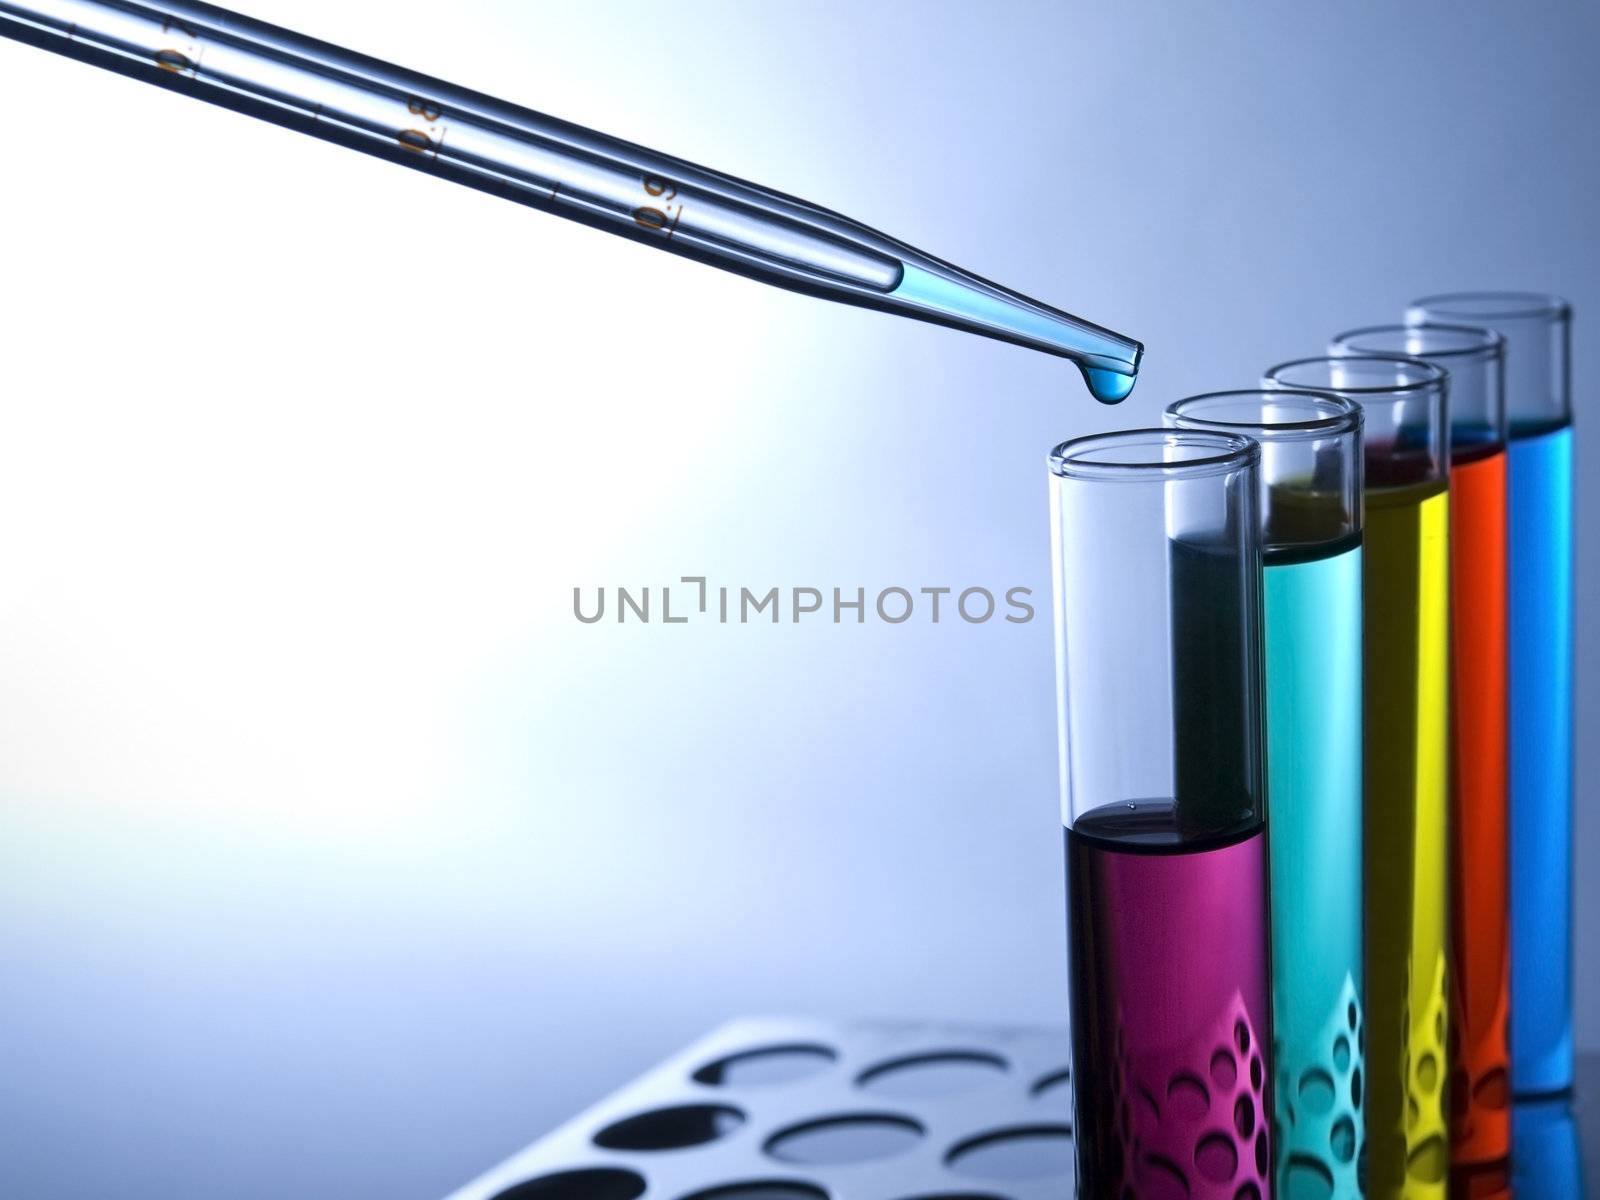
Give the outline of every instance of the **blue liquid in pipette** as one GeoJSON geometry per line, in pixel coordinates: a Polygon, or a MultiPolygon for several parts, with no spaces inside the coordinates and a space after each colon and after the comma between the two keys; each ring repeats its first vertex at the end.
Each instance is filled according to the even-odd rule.
{"type": "MultiPolygon", "coordinates": [[[[1057,347],[1071,358],[1070,329],[1048,315],[965,286],[907,263],[900,283],[894,290],[894,295],[956,317],[975,318],[1057,347]]],[[[1104,404],[1115,404],[1126,398],[1134,388],[1136,376],[1104,368],[1086,366],[1080,361],[1079,366],[1091,395],[1104,404]]]]}

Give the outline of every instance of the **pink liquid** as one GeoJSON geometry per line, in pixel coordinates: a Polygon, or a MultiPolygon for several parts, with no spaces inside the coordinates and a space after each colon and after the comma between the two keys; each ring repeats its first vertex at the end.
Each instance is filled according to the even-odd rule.
{"type": "Polygon", "coordinates": [[[1270,1195],[1272,1084],[1266,846],[1260,821],[1205,842],[1179,838],[1170,802],[1144,802],[1094,809],[1066,833],[1078,1183],[1079,1195],[1144,1200],[1261,1200],[1270,1195]]]}

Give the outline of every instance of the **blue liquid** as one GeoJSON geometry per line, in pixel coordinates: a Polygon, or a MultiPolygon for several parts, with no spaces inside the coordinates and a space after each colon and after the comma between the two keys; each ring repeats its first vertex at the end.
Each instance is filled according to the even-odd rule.
{"type": "Polygon", "coordinates": [[[1358,1167],[1363,1136],[1363,970],[1362,549],[1346,542],[1344,551],[1308,560],[1275,562],[1269,551],[1264,579],[1268,768],[1268,829],[1272,893],[1273,993],[1277,1080],[1275,1107],[1279,1129],[1276,1193],[1291,1196],[1320,1183],[1308,1194],[1354,1200],[1361,1195],[1358,1167]]]}
{"type": "Polygon", "coordinates": [[[1509,448],[1510,702],[1512,985],[1511,1024],[1512,1084],[1518,1095],[1566,1090],[1573,1084],[1572,997],[1572,941],[1573,433],[1570,425],[1513,437],[1509,448]]]}
{"type": "Polygon", "coordinates": [[[1571,1105],[1563,1100],[1547,1100],[1518,1103],[1513,1107],[1513,1195],[1530,1199],[1575,1200],[1589,1195],[1585,1187],[1577,1127],[1571,1105]]]}
{"type": "MultiPolygon", "coordinates": [[[[951,316],[970,319],[1048,344],[1067,357],[1077,358],[1075,346],[1082,335],[1071,326],[1047,314],[954,282],[910,264],[905,264],[901,281],[892,294],[951,316]]],[[[1090,393],[1102,403],[1115,404],[1131,394],[1136,381],[1136,375],[1086,365],[1079,359],[1079,366],[1090,393]]]]}
{"type": "Polygon", "coordinates": [[[1130,394],[1136,384],[1136,376],[1126,375],[1100,368],[1081,368],[1087,386],[1094,397],[1101,402],[1107,404],[1118,403],[1130,394]]]}

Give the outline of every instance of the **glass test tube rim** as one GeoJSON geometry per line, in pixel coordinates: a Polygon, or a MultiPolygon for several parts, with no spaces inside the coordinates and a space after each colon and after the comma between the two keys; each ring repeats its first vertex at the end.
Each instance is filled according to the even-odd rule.
{"type": "Polygon", "coordinates": [[[1360,405],[1333,391],[1296,387],[1264,388],[1234,389],[1201,393],[1185,397],[1167,406],[1163,414],[1174,423],[1172,427],[1188,431],[1239,432],[1244,436],[1263,442],[1314,440],[1362,431],[1365,416],[1360,405]],[[1332,409],[1332,415],[1303,420],[1281,421],[1233,421],[1211,416],[1202,416],[1189,409],[1203,409],[1206,402],[1260,396],[1276,401],[1292,398],[1314,401],[1315,405],[1332,409]]]}
{"type": "Polygon", "coordinates": [[[1419,298],[1408,304],[1408,313],[1418,310],[1478,302],[1493,303],[1502,307],[1449,312],[1444,315],[1473,320],[1569,320],[1573,308],[1566,299],[1553,293],[1516,290],[1471,290],[1431,294],[1419,298]]]}
{"type": "Polygon", "coordinates": [[[1348,366],[1363,363],[1380,363],[1393,366],[1398,364],[1419,372],[1420,378],[1377,385],[1326,385],[1322,388],[1308,390],[1327,390],[1343,396],[1359,396],[1381,402],[1386,396],[1398,401],[1431,391],[1446,391],[1448,371],[1423,359],[1408,355],[1361,353],[1362,354],[1308,356],[1278,363],[1266,369],[1262,377],[1266,389],[1307,390],[1307,386],[1280,381],[1280,373],[1296,368],[1314,365],[1333,365],[1348,366]]]}
{"type": "Polygon", "coordinates": [[[1506,356],[1507,339],[1501,332],[1485,326],[1418,320],[1399,323],[1378,324],[1349,329],[1334,335],[1329,342],[1329,356],[1341,358],[1396,355],[1430,361],[1437,359],[1448,359],[1463,363],[1479,363],[1506,356]],[[1359,345],[1357,339],[1382,334],[1406,335],[1419,332],[1462,335],[1471,340],[1471,344],[1428,349],[1424,351],[1392,350],[1359,345]]]}
{"type": "Polygon", "coordinates": [[[1387,353],[1382,347],[1360,346],[1358,339],[1375,335],[1393,335],[1412,340],[1411,334],[1433,334],[1460,338],[1463,344],[1443,347],[1413,348],[1410,344],[1392,353],[1404,353],[1440,366],[1447,372],[1448,388],[1456,394],[1446,399],[1452,452],[1478,447],[1504,447],[1510,432],[1510,414],[1504,387],[1508,339],[1500,332],[1486,327],[1429,321],[1373,325],[1345,331],[1330,338],[1329,355],[1341,357],[1387,353]],[[1488,399],[1485,413],[1471,412],[1479,419],[1469,420],[1465,428],[1479,431],[1480,437],[1465,436],[1455,423],[1462,419],[1461,392],[1458,385],[1471,369],[1483,368],[1493,374],[1485,392],[1488,399]]]}
{"type": "Polygon", "coordinates": [[[1352,399],[1329,390],[1261,387],[1203,393],[1176,400],[1164,410],[1164,419],[1174,428],[1241,433],[1256,440],[1263,448],[1259,480],[1261,494],[1258,502],[1264,555],[1342,543],[1352,537],[1359,539],[1364,523],[1363,443],[1365,416],[1362,406],[1352,399]],[[1279,527],[1274,517],[1274,492],[1323,496],[1333,523],[1313,533],[1310,527],[1289,531],[1279,527]],[[1309,451],[1315,457],[1327,446],[1336,446],[1344,465],[1332,486],[1325,477],[1319,489],[1314,464],[1297,456],[1309,451]],[[1239,419],[1218,416],[1219,410],[1239,419]],[[1293,418],[1313,413],[1309,420],[1293,418]]]}
{"type": "Polygon", "coordinates": [[[1572,368],[1573,307],[1560,296],[1543,292],[1488,290],[1433,294],[1411,302],[1401,318],[1407,324],[1460,321],[1492,327],[1506,338],[1504,399],[1508,440],[1531,437],[1570,424],[1573,419],[1572,368]]]}
{"type": "Polygon", "coordinates": [[[1195,478],[1226,473],[1259,463],[1261,450],[1256,439],[1226,432],[1144,427],[1080,436],[1061,443],[1052,450],[1047,461],[1052,474],[1060,478],[1111,481],[1151,481],[1155,479],[1195,478]],[[1205,451],[1198,456],[1177,461],[1158,461],[1146,458],[1092,459],[1087,456],[1109,451],[1126,451],[1138,447],[1205,451]]]}
{"type": "MultiPolygon", "coordinates": [[[[1301,389],[1308,385],[1285,382],[1282,376],[1299,368],[1320,367],[1331,373],[1334,368],[1347,368],[1363,364],[1408,372],[1410,378],[1390,379],[1379,385],[1323,384],[1314,390],[1327,390],[1356,400],[1363,409],[1400,410],[1408,403],[1420,400],[1430,406],[1426,428],[1437,431],[1438,444],[1428,453],[1428,470],[1415,483],[1431,482],[1449,488],[1450,440],[1449,372],[1444,368],[1420,358],[1396,354],[1313,355],[1276,364],[1263,371],[1263,388],[1301,389]]],[[[1391,492],[1408,485],[1373,481],[1371,443],[1363,438],[1363,455],[1366,466],[1363,495],[1391,492]]]]}

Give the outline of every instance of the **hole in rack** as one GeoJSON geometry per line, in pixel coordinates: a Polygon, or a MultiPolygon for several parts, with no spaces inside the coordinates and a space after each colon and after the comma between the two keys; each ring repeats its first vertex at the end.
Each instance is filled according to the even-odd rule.
{"type": "Polygon", "coordinates": [[[1054,1101],[1058,1099],[1064,1101],[1070,1100],[1072,1072],[1068,1067],[1046,1074],[1033,1085],[1031,1093],[1034,1098],[1054,1101]]]}
{"type": "Polygon", "coordinates": [[[645,1112],[616,1122],[601,1130],[594,1138],[596,1144],[606,1149],[625,1151],[655,1151],[677,1149],[701,1145],[724,1137],[744,1123],[744,1115],[736,1109],[718,1105],[683,1105],[645,1112]]]}
{"type": "Polygon", "coordinates": [[[947,1155],[946,1162],[950,1169],[964,1176],[995,1180],[1025,1180],[1072,1173],[1074,1163],[1071,1130],[1065,1126],[1033,1126],[994,1131],[960,1143],[947,1155]]]}
{"type": "Polygon", "coordinates": [[[818,1187],[803,1183],[772,1181],[752,1181],[725,1185],[720,1185],[707,1190],[696,1191],[682,1200],[828,1200],[827,1192],[818,1187]]]}
{"type": "Polygon", "coordinates": [[[733,1087],[778,1085],[795,1082],[821,1072],[837,1061],[837,1053],[824,1045],[809,1043],[798,1043],[762,1047],[736,1053],[706,1064],[694,1072],[692,1078],[702,1084],[733,1087]]]}
{"type": "Polygon", "coordinates": [[[905,1152],[921,1139],[924,1132],[921,1126],[908,1118],[883,1114],[852,1114],[810,1121],[787,1128],[770,1137],[764,1148],[767,1154],[780,1161],[812,1166],[852,1164],[890,1157],[905,1152]]]}
{"type": "Polygon", "coordinates": [[[1009,1068],[1005,1060],[994,1054],[975,1051],[944,1051],[901,1057],[872,1066],[857,1078],[857,1086],[874,1094],[897,1098],[932,1098],[958,1094],[990,1082],[1006,1073],[1009,1068]]]}
{"type": "Polygon", "coordinates": [[[578,1169],[539,1177],[522,1182],[498,1193],[492,1200],[637,1200],[645,1191],[646,1181],[634,1172],[615,1169],[578,1169]]]}

